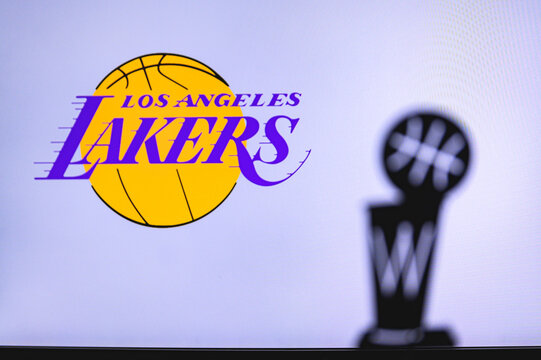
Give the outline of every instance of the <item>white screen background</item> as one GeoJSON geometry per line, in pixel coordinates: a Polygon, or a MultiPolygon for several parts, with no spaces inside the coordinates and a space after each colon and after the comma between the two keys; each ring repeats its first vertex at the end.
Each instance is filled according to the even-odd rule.
{"type": "MultiPolygon", "coordinates": [[[[374,320],[367,238],[367,204],[392,199],[395,191],[385,177],[379,158],[384,134],[398,117],[414,109],[437,109],[461,121],[472,142],[473,159],[467,180],[444,202],[434,270],[426,312],[426,324],[449,326],[456,334],[459,346],[541,345],[541,204],[539,139],[541,135],[541,2],[437,2],[276,1],[260,2],[94,1],[90,3],[63,1],[25,1],[0,4],[0,86],[2,175],[0,186],[0,345],[211,347],[350,347],[374,320]],[[278,186],[263,189],[241,178],[231,196],[212,214],[188,226],[169,229],[144,228],[120,218],[99,201],[86,181],[35,181],[45,168],[32,162],[54,160],[52,140],[64,140],[60,127],[73,118],[73,97],[90,93],[109,71],[133,57],[154,52],[170,52],[191,56],[211,66],[229,82],[234,93],[302,92],[301,105],[287,113],[302,117],[290,142],[293,157],[313,149],[307,163],[294,177],[278,186]]],[[[244,114],[263,119],[286,111],[246,108],[244,114]]]]}

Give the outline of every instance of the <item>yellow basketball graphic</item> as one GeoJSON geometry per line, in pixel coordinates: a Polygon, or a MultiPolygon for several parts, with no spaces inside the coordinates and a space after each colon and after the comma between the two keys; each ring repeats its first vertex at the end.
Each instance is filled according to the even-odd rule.
{"type": "MultiPolygon", "coordinates": [[[[235,145],[230,141],[222,157],[222,163],[203,163],[208,157],[226,123],[226,116],[243,116],[239,106],[225,106],[227,101],[233,102],[234,96],[225,80],[209,67],[191,58],[172,54],[153,54],[136,58],[121,65],[108,74],[98,86],[94,94],[112,96],[100,105],[80,144],[81,155],[90,161],[84,167],[88,171],[95,162],[100,162],[89,180],[97,195],[113,210],[127,219],[143,225],[158,227],[178,226],[198,220],[218,207],[232,191],[240,174],[235,145]],[[163,162],[187,117],[199,117],[189,136],[198,140],[186,142],[178,158],[178,162],[198,158],[194,163],[151,163],[145,145],[141,146],[135,158],[137,163],[125,164],[106,163],[110,143],[119,127],[110,126],[114,118],[122,118],[120,156],[126,153],[143,122],[142,118],[156,118],[147,136],[154,136],[160,159],[163,162]],[[205,105],[202,101],[191,107],[180,101],[190,95],[195,102],[202,93],[210,98],[220,94],[228,94],[205,105]],[[213,129],[209,132],[209,124],[203,117],[217,117],[213,129]]],[[[242,134],[246,124],[241,122],[235,131],[235,135],[242,134]]]]}

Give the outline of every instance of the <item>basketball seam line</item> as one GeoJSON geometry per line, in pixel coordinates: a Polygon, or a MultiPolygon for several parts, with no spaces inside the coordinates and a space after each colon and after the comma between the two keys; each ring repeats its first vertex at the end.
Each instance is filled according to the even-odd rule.
{"type": "Polygon", "coordinates": [[[161,72],[160,67],[161,64],[166,55],[164,54],[158,63],[157,68],[157,69],[160,74],[174,83],[180,86],[186,90],[188,90],[189,89],[176,81],[170,78],[161,72]]]}
{"type": "Polygon", "coordinates": [[[150,90],[152,90],[152,89],[146,70],[145,65],[144,65],[142,57],[139,58],[142,66],[142,68],[144,72],[147,82],[149,86],[150,90]]]}
{"type": "Polygon", "coordinates": [[[142,215],[137,208],[131,199],[124,185],[118,168],[117,167],[117,172],[120,182],[125,193],[128,199],[134,208],[141,218],[145,223],[145,224],[149,225],[149,224],[142,215]]]}
{"type": "MultiPolygon", "coordinates": [[[[96,88],[96,89],[100,87],[104,80],[108,78],[114,71],[129,63],[136,60],[140,57],[144,57],[156,55],[168,55],[178,57],[182,57],[195,62],[203,66],[214,73],[213,77],[214,76],[228,86],[230,85],[213,69],[209,66],[205,64],[200,61],[195,59],[188,56],[178,54],[170,53],[150,53],[152,54],[148,54],[131,59],[123,63],[116,68],[109,72],[100,82],[96,88]]],[[[173,64],[166,64],[169,65],[175,65],[173,64]]]]}
{"type": "Polygon", "coordinates": [[[192,213],[189,203],[188,198],[187,200],[187,195],[184,189],[180,176],[178,169],[176,169],[177,174],[181,187],[183,193],[185,198],[186,203],[188,207],[189,212],[192,219],[193,222],[195,220],[192,213]]]}
{"type": "Polygon", "coordinates": [[[234,189],[237,183],[235,183],[231,189],[225,197],[211,210],[204,215],[196,219],[184,223],[169,225],[154,225],[146,223],[142,223],[138,221],[132,219],[128,217],[116,210],[100,196],[96,189],[92,185],[91,187],[99,199],[111,210],[123,218],[131,222],[144,226],[155,228],[168,228],[187,225],[195,221],[201,220],[216,210],[230,195],[234,189]]]}
{"type": "MultiPolygon", "coordinates": [[[[226,85],[228,84],[224,81],[224,80],[217,76],[213,74],[203,70],[197,68],[192,66],[182,64],[166,63],[164,64],[159,65],[162,66],[177,66],[189,68],[199,71],[211,76],[220,81],[226,85]]],[[[129,72],[124,75],[127,77],[132,74],[138,71],[143,70],[154,67],[158,67],[158,64],[153,64],[155,65],[150,65],[143,68],[136,69],[129,72]]],[[[107,88],[108,89],[122,79],[125,76],[122,76],[109,85],[107,88]]]]}
{"type": "Polygon", "coordinates": [[[126,77],[126,74],[122,69],[118,68],[119,71],[123,73],[123,77],[125,77],[127,82],[127,83],[125,88],[127,89],[129,85],[129,80],[127,75],[126,77]]]}

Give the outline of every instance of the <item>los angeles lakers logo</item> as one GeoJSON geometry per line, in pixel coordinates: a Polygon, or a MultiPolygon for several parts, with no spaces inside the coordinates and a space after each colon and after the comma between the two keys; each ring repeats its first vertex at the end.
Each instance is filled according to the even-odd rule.
{"type": "Polygon", "coordinates": [[[256,118],[244,115],[243,108],[268,106],[282,109],[297,106],[302,95],[297,92],[268,94],[234,94],[227,83],[217,72],[200,62],[184,56],[169,54],[152,54],[133,59],[115,68],[98,85],[93,95],[77,96],[80,112],[47,176],[35,178],[41,180],[88,179],[98,197],[114,211],[125,218],[142,225],[157,227],[168,227],[188,224],[205,216],[218,207],[232,192],[241,173],[254,184],[264,186],[276,185],[290,178],[304,164],[310,153],[309,149],[296,169],[292,169],[280,179],[263,179],[258,173],[254,164],[258,162],[273,165],[282,162],[289,154],[288,144],[278,130],[277,123],[286,122],[292,134],[300,119],[281,114],[264,120],[264,127],[256,118]],[[254,155],[248,152],[245,142],[262,130],[270,145],[275,148],[274,159],[263,159],[260,148],[254,155]],[[71,165],[84,165],[84,172],[73,176],[65,175],[71,165]],[[74,160],[78,149],[81,155],[80,160],[74,160]]]}

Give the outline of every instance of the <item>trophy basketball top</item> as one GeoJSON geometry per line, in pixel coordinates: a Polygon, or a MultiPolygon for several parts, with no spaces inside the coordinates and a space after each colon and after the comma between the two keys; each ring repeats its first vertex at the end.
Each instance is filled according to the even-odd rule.
{"type": "Polygon", "coordinates": [[[428,112],[412,113],[401,120],[389,133],[384,144],[383,159],[386,172],[393,183],[406,194],[418,193],[441,196],[459,183],[464,176],[468,168],[470,153],[468,142],[464,133],[452,120],[439,114],[428,112]]]}

